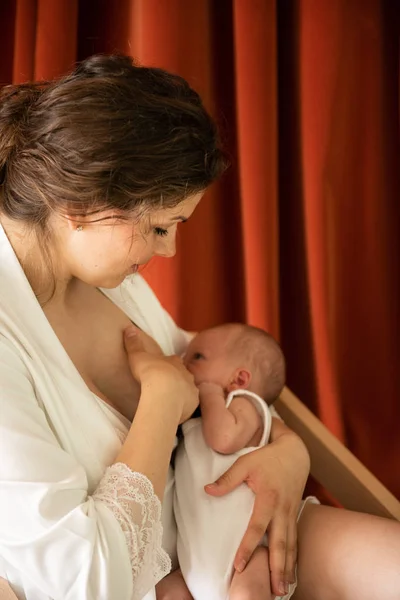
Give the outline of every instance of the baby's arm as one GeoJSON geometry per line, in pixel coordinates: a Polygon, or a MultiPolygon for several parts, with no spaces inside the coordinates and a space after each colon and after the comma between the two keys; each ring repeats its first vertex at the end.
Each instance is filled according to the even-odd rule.
{"type": "Polygon", "coordinates": [[[201,383],[199,387],[203,434],[207,444],[216,451],[223,454],[230,454],[246,447],[262,425],[261,418],[258,412],[250,400],[245,397],[239,396],[235,397],[227,409],[224,391],[221,386],[211,383],[201,383]]]}

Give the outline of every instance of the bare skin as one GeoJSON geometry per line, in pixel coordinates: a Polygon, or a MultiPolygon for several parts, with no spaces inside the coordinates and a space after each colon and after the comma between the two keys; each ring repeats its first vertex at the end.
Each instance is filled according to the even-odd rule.
{"type": "MultiPolygon", "coordinates": [[[[229,594],[229,600],[254,600],[257,598],[264,600],[272,600],[271,591],[271,586],[269,574],[269,564],[268,549],[264,547],[258,547],[252,557],[248,564],[242,573],[235,572],[233,576],[229,594]]],[[[161,581],[156,587],[156,596],[157,600],[194,600],[184,580],[180,569],[177,569],[161,581]]]]}
{"type": "Polygon", "coordinates": [[[307,505],[299,522],[298,579],[298,586],[291,600],[376,600],[380,598],[396,600],[400,597],[400,523],[386,519],[325,506],[307,505]]]}
{"type": "MultiPolygon", "coordinates": [[[[123,342],[122,331],[132,324],[124,313],[98,290],[79,282],[68,305],[50,304],[44,306],[44,311],[57,336],[90,390],[122,414],[131,421],[135,413],[140,393],[140,388],[131,371],[123,342]]],[[[140,337],[144,344],[156,343],[142,331],[140,337]]]]}
{"type": "Polygon", "coordinates": [[[252,402],[245,396],[235,396],[228,408],[226,404],[226,396],[222,387],[218,384],[205,382],[197,384],[199,388],[203,435],[207,444],[215,451],[224,454],[231,454],[247,447],[254,447],[259,446],[263,430],[263,423],[260,415],[252,402]]]}
{"type": "Polygon", "coordinates": [[[180,569],[177,569],[171,573],[159,582],[156,587],[156,600],[194,600],[185,582],[180,569]]]}
{"type": "Polygon", "coordinates": [[[271,587],[269,571],[269,556],[268,549],[264,547],[258,547],[255,551],[252,558],[242,573],[235,572],[232,579],[229,595],[229,600],[253,600],[257,599],[264,600],[272,600],[271,587]]]}

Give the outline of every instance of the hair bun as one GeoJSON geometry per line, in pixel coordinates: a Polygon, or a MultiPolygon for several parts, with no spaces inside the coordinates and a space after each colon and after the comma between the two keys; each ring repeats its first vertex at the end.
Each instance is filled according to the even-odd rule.
{"type": "Polygon", "coordinates": [[[28,114],[28,110],[41,94],[40,84],[22,84],[5,86],[0,92],[0,171],[4,168],[8,158],[13,149],[15,149],[22,139],[23,131],[23,126],[28,114]]]}
{"type": "Polygon", "coordinates": [[[79,63],[72,74],[72,77],[87,78],[96,78],[114,76],[128,75],[132,73],[133,59],[128,56],[115,54],[113,55],[103,55],[99,54],[88,58],[79,63]]]}

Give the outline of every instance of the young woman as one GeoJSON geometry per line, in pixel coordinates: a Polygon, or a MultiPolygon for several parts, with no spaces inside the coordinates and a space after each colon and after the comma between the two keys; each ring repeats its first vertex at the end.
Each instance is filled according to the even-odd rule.
{"type": "MultiPolygon", "coordinates": [[[[161,502],[164,498],[163,526],[169,532],[169,499],[174,481],[169,465],[178,424],[190,416],[199,401],[192,378],[178,358],[190,337],[177,327],[140,276],[128,277],[155,255],[174,256],[177,224],[190,218],[207,187],[226,167],[213,123],[197,95],[184,80],[159,69],[135,66],[129,57],[95,56],[81,63],[72,74],[57,81],[4,88],[0,101],[0,572],[20,599],[116,600],[154,598],[154,585],[170,571],[170,559],[164,548],[174,541],[162,537],[161,502]],[[122,337],[134,322],[137,335],[122,337]]],[[[296,533],[296,517],[308,472],[308,455],[300,439],[275,419],[270,445],[241,459],[208,493],[224,494],[245,480],[256,494],[255,512],[236,559],[236,567],[247,561],[268,526],[273,592],[283,595],[294,578],[297,538],[299,543],[298,586],[294,598],[388,599],[400,597],[400,525],[389,521],[319,506],[306,506],[296,533]]]]}

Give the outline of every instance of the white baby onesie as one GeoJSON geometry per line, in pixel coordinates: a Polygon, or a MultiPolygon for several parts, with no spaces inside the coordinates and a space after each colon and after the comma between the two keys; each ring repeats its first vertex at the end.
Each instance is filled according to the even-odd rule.
{"type": "MultiPolygon", "coordinates": [[[[246,484],[242,484],[233,492],[220,498],[210,497],[204,490],[204,486],[214,481],[228,469],[241,456],[257,448],[249,447],[229,455],[222,455],[211,449],[205,442],[202,431],[202,422],[200,418],[188,420],[182,427],[184,438],[178,447],[175,462],[175,484],[174,508],[178,531],[178,540],[177,547],[179,564],[186,582],[194,600],[226,600],[233,572],[234,557],[248,525],[254,504],[254,494],[246,484]]],[[[248,396],[260,414],[264,425],[262,438],[258,447],[264,446],[269,440],[271,425],[271,414],[264,400],[255,394],[245,390],[238,390],[229,394],[226,403],[227,408],[235,396],[248,396]]]]}

